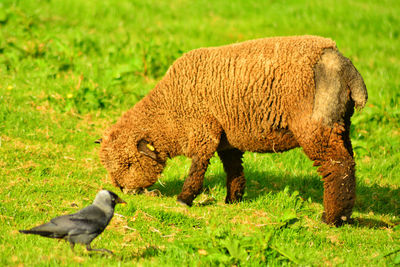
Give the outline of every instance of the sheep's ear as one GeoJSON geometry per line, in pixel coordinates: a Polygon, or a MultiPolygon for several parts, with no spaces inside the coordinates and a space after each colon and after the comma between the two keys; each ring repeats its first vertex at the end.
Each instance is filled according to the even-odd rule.
{"type": "Polygon", "coordinates": [[[138,142],[137,148],[139,152],[155,160],[157,160],[157,152],[153,146],[148,142],[145,140],[143,139],[138,142]]]}
{"type": "Polygon", "coordinates": [[[95,140],[94,143],[101,144],[102,140],[102,138],[95,140]]]}

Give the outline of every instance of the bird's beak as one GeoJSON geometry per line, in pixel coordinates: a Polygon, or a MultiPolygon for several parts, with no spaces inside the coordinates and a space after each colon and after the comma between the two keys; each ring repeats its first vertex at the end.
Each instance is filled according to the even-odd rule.
{"type": "Polygon", "coordinates": [[[119,197],[116,199],[116,203],[125,204],[126,204],[128,203],[119,197]]]}

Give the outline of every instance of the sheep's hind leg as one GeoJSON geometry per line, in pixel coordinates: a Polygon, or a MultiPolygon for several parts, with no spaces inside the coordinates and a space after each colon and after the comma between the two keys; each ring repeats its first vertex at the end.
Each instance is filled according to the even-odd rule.
{"type": "Polygon", "coordinates": [[[324,209],[323,219],[326,223],[338,226],[350,220],[356,196],[355,163],[353,158],[353,154],[349,137],[349,123],[346,129],[343,125],[335,124],[332,128],[327,126],[313,127],[309,127],[307,131],[308,135],[303,135],[303,138],[299,138],[299,142],[310,159],[314,160],[314,166],[320,166],[318,170],[324,181],[324,195],[323,199],[324,209]]]}
{"type": "Polygon", "coordinates": [[[227,175],[227,195],[225,199],[225,203],[232,203],[241,201],[244,193],[245,187],[245,183],[246,183],[243,171],[242,160],[243,152],[237,149],[218,151],[218,154],[223,164],[224,169],[227,175]]]}

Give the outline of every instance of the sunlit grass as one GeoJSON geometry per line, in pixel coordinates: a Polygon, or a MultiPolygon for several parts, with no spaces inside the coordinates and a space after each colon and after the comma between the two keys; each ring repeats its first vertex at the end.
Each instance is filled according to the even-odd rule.
{"type": "Polygon", "coordinates": [[[337,1],[331,4],[321,1],[91,1],[19,1],[5,0],[0,3],[0,266],[94,265],[195,266],[236,265],[240,266],[289,265],[394,265],[400,263],[400,166],[400,92],[400,58],[398,48],[400,18],[398,1],[337,1]],[[336,228],[321,223],[323,185],[310,160],[298,149],[279,154],[245,153],[246,194],[242,203],[225,206],[225,174],[217,156],[212,159],[204,183],[204,190],[190,210],[179,205],[175,201],[190,167],[190,160],[182,157],[170,160],[160,180],[151,189],[158,189],[162,195],[157,197],[148,195],[124,195],[112,186],[98,158],[98,147],[94,142],[120,115],[148,93],[175,59],[188,50],[199,47],[221,45],[260,37],[303,34],[315,34],[333,38],[343,53],[350,58],[363,76],[368,88],[369,100],[365,108],[353,116],[352,139],[357,167],[357,199],[353,214],[354,224],[336,228]],[[17,230],[32,227],[59,215],[74,212],[90,203],[102,187],[119,193],[129,204],[125,206],[117,206],[116,215],[104,233],[94,240],[93,246],[114,250],[115,256],[88,253],[79,245],[73,253],[66,243],[34,236],[20,235],[17,230]]]}

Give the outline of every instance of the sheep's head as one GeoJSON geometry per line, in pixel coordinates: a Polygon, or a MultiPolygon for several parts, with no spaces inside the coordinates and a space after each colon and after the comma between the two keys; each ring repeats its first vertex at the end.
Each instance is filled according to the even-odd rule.
{"type": "Polygon", "coordinates": [[[108,171],[113,184],[125,192],[134,192],[150,186],[156,182],[165,165],[165,159],[162,158],[157,150],[153,145],[150,140],[143,138],[139,138],[131,133],[127,134],[116,129],[111,129],[103,138],[97,141],[101,143],[100,156],[101,161],[108,171]]]}

